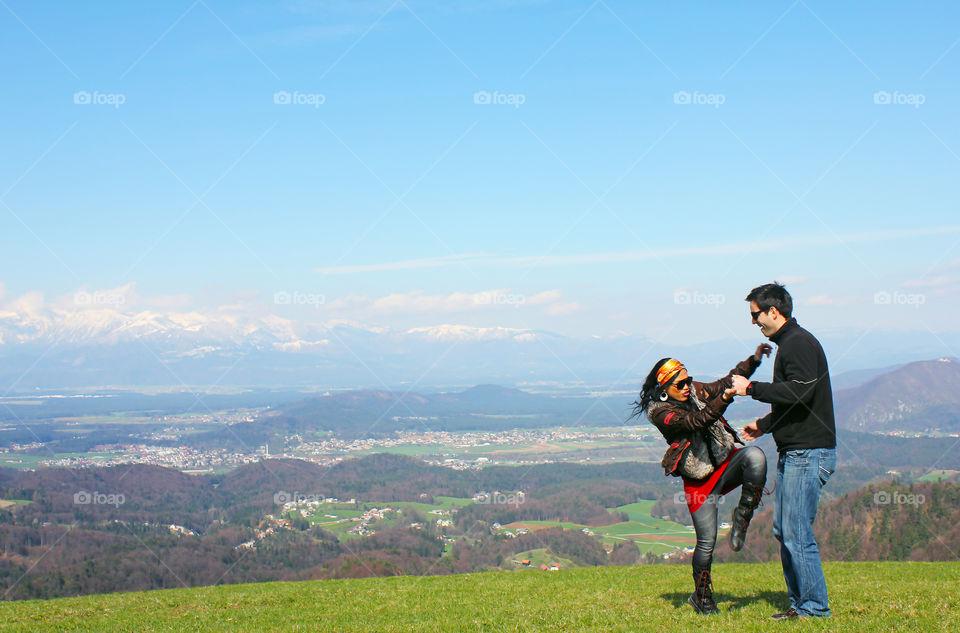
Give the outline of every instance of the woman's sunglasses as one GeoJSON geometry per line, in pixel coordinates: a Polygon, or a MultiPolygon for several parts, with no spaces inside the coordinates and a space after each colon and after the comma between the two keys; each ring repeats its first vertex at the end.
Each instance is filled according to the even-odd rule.
{"type": "Polygon", "coordinates": [[[678,391],[682,391],[686,387],[692,384],[692,379],[689,375],[686,379],[675,381],[671,386],[675,387],[678,391]]]}

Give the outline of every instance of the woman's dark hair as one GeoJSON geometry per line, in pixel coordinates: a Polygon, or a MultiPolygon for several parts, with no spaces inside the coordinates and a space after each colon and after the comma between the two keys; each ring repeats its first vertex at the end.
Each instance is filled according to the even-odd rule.
{"type": "Polygon", "coordinates": [[[659,397],[663,390],[657,382],[657,373],[660,369],[670,358],[669,357],[658,360],[646,378],[640,392],[639,399],[633,402],[634,407],[630,418],[637,417],[646,412],[649,405],[653,400],[659,397]]]}

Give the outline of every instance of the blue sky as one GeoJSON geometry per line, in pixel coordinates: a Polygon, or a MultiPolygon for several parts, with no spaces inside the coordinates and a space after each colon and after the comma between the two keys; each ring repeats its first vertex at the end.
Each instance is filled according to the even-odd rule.
{"type": "Polygon", "coordinates": [[[702,340],[752,334],[741,299],[751,287],[778,277],[797,298],[798,318],[819,328],[954,331],[960,273],[959,7],[955,4],[785,2],[739,3],[321,1],[278,3],[200,1],[52,5],[4,0],[0,9],[0,53],[5,97],[0,102],[0,245],[4,253],[0,301],[9,311],[66,304],[78,290],[122,293],[125,310],[239,311],[321,321],[337,319],[400,328],[452,323],[544,329],[581,337],[625,332],[658,336],[679,328],[702,340]],[[278,292],[323,298],[293,306],[274,302],[278,292]]]}

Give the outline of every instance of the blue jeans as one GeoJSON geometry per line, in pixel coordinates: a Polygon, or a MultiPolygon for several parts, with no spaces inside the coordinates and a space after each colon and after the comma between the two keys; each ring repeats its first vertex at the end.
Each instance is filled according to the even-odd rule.
{"type": "Polygon", "coordinates": [[[791,605],[801,616],[830,617],[826,584],[821,565],[818,547],[813,530],[813,526],[821,490],[835,470],[837,457],[835,448],[820,448],[783,451],[778,455],[776,501],[773,527],[774,535],[781,544],[781,563],[791,605]]]}

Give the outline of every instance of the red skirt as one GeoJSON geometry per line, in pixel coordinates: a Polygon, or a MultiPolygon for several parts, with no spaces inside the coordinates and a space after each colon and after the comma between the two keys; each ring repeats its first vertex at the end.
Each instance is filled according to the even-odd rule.
{"type": "MultiPolygon", "coordinates": [[[[689,511],[693,514],[699,509],[713,490],[729,463],[734,454],[738,450],[735,446],[726,459],[720,466],[716,467],[714,471],[708,478],[700,480],[694,480],[683,478],[686,499],[689,511]]],[[[720,494],[724,494],[736,488],[739,484],[734,484],[721,491],[720,494]]]]}

